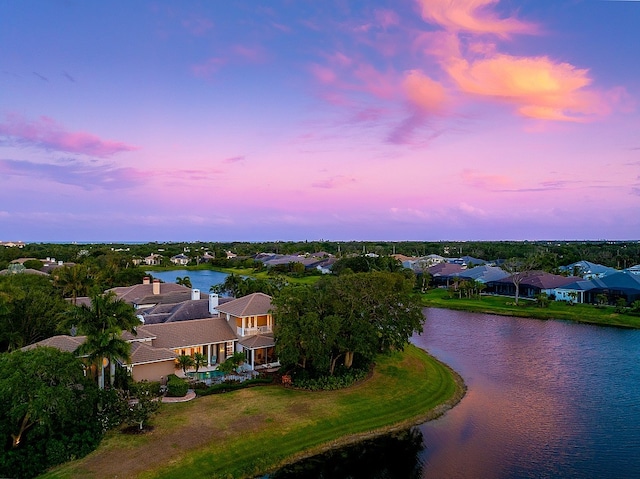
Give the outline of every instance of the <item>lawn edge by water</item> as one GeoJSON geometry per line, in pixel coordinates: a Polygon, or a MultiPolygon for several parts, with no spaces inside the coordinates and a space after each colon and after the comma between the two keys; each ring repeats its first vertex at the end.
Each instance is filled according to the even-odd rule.
{"type": "MultiPolygon", "coordinates": [[[[230,411],[224,403],[235,404],[231,409],[238,409],[239,419],[249,418],[249,408],[253,417],[267,419],[273,416],[277,420],[263,421],[257,428],[238,434],[232,434],[222,443],[220,438],[183,451],[177,456],[160,464],[154,464],[142,471],[118,471],[119,477],[169,478],[174,477],[228,477],[233,478],[252,477],[275,470],[284,465],[338,447],[403,429],[439,417],[461,400],[467,390],[462,378],[450,368],[416,346],[410,345],[402,352],[379,358],[373,377],[351,388],[337,391],[316,392],[296,391],[273,385],[219,396],[201,398],[181,406],[188,409],[188,415],[206,415],[222,409],[230,411]],[[260,406],[263,402],[277,408],[282,403],[282,410],[265,409],[260,406]],[[298,407],[302,407],[302,412],[296,413],[298,407]]],[[[52,471],[45,477],[89,477],[94,478],[115,477],[115,471],[93,470],[87,465],[90,461],[99,462],[101,454],[118,458],[118,451],[128,449],[141,455],[154,450],[155,433],[145,438],[135,439],[127,438],[127,445],[119,445],[120,437],[113,437],[88,457],[62,466],[52,471]]],[[[170,409],[173,405],[165,405],[166,409],[155,420],[156,432],[183,427],[177,420],[186,410],[170,409]]]]}
{"type": "Polygon", "coordinates": [[[514,297],[483,295],[481,299],[473,298],[450,298],[447,289],[434,289],[422,294],[422,306],[429,308],[438,308],[484,314],[527,318],[531,319],[569,321],[577,323],[624,328],[640,329],[640,316],[621,313],[617,313],[614,307],[610,306],[597,307],[590,304],[577,304],[571,305],[561,301],[551,301],[546,308],[539,307],[536,302],[521,298],[518,305],[514,305],[514,297]]]}

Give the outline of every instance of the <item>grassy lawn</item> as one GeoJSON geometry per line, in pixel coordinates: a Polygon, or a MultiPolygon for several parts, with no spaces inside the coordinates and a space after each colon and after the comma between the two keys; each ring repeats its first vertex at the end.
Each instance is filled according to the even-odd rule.
{"type": "Polygon", "coordinates": [[[343,444],[412,425],[437,416],[459,401],[465,392],[460,378],[447,367],[414,346],[408,346],[404,352],[380,357],[371,378],[351,388],[337,391],[313,392],[298,391],[277,386],[256,387],[225,394],[200,397],[187,403],[163,404],[160,414],[154,420],[155,430],[144,435],[128,436],[115,431],[110,432],[96,451],[83,459],[66,464],[48,473],[46,478],[91,478],[122,477],[153,478],[234,478],[253,477],[292,461],[343,444]]]}
{"type": "Polygon", "coordinates": [[[534,301],[520,299],[518,306],[514,305],[514,298],[498,296],[483,296],[479,299],[457,298],[450,298],[446,289],[433,289],[422,295],[422,302],[424,306],[493,314],[543,319],[567,320],[586,323],[633,328],[640,328],[640,316],[616,313],[614,307],[597,307],[587,304],[578,304],[570,305],[565,302],[550,301],[548,307],[544,308],[539,307],[534,301]]]}

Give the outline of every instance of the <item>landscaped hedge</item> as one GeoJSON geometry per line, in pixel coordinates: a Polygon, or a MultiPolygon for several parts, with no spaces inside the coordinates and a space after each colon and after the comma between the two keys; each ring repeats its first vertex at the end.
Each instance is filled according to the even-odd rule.
{"type": "Polygon", "coordinates": [[[332,376],[323,376],[316,378],[302,378],[300,377],[294,378],[293,386],[297,388],[313,391],[326,390],[334,390],[348,387],[360,380],[364,379],[368,373],[368,369],[351,369],[341,371],[337,374],[332,376]]]}
{"type": "Polygon", "coordinates": [[[167,396],[172,397],[184,397],[187,393],[189,388],[188,383],[184,380],[178,377],[174,374],[172,374],[167,377],[167,396]]]}
{"type": "Polygon", "coordinates": [[[196,394],[203,396],[227,392],[253,386],[271,384],[273,383],[273,377],[268,377],[264,378],[259,378],[251,379],[241,382],[225,382],[213,385],[205,389],[200,389],[196,390],[196,394]]]}

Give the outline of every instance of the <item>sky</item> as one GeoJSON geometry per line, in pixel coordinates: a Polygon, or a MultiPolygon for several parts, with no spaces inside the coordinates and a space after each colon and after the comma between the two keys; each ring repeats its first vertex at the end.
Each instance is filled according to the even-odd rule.
{"type": "Polygon", "coordinates": [[[640,240],[640,1],[572,0],[326,0],[162,1],[0,0],[0,241],[260,241],[545,240],[640,240]]]}

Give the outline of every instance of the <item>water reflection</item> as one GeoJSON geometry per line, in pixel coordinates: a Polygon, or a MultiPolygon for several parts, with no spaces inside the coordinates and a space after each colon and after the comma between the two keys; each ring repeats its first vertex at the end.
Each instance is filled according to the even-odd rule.
{"type": "Polygon", "coordinates": [[[314,458],[289,468],[287,477],[375,478],[380,477],[415,478],[640,478],[640,463],[636,459],[640,453],[640,367],[640,331],[606,328],[555,321],[541,321],[440,310],[428,310],[423,335],[413,337],[413,342],[450,365],[462,375],[468,387],[467,394],[459,404],[440,418],[416,427],[423,444],[367,444],[365,449],[380,451],[361,460],[359,452],[334,451],[330,456],[330,469],[306,470],[308,462],[319,462],[318,467],[328,458],[314,458]]]}
{"type": "Polygon", "coordinates": [[[420,461],[420,453],[424,447],[422,433],[418,428],[413,428],[371,440],[365,441],[320,455],[309,459],[283,468],[277,472],[264,478],[277,479],[312,478],[325,479],[341,478],[348,479],[393,479],[398,478],[417,479],[422,477],[422,465],[420,461]]]}

